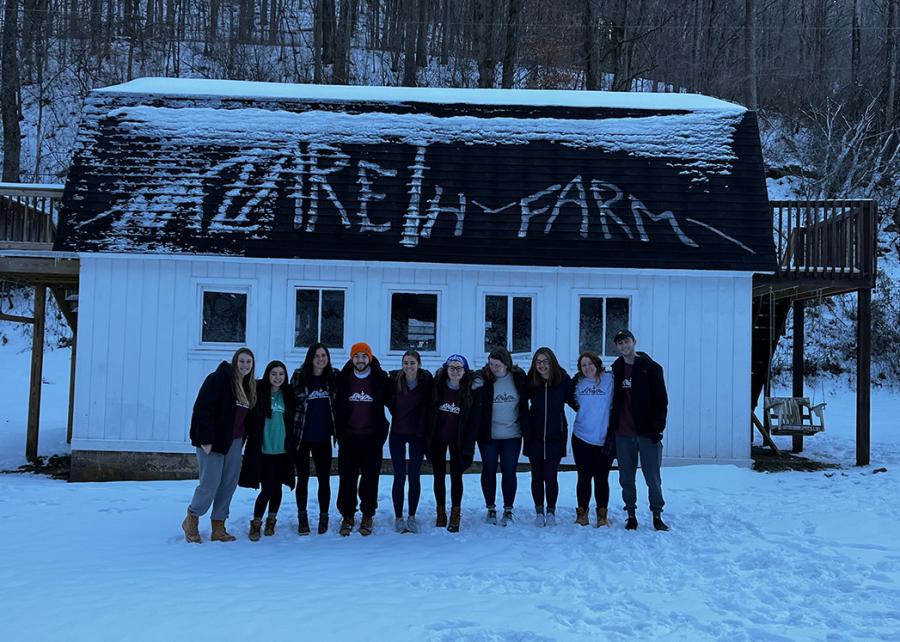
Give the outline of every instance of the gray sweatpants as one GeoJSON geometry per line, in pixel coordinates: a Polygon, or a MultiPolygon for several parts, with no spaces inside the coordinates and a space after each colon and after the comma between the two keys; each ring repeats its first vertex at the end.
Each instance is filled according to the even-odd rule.
{"type": "Polygon", "coordinates": [[[619,477],[625,509],[630,512],[636,509],[637,496],[636,485],[636,472],[639,460],[642,474],[648,488],[650,509],[654,514],[661,513],[665,504],[662,493],[660,469],[663,449],[662,442],[654,443],[652,439],[644,437],[635,437],[616,435],[617,456],[619,469],[619,477]]]}
{"type": "Polygon", "coordinates": [[[238,438],[233,441],[227,455],[213,452],[207,455],[200,447],[196,449],[199,468],[199,483],[194,493],[189,509],[192,514],[199,516],[204,515],[212,505],[211,520],[224,520],[228,518],[231,500],[237,486],[241,467],[243,439],[238,438]]]}

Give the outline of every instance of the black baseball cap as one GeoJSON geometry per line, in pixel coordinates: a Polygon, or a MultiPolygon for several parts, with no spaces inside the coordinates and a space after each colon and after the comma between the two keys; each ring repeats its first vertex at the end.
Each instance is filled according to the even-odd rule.
{"type": "Polygon", "coordinates": [[[626,329],[622,329],[618,331],[614,337],[614,343],[617,343],[629,337],[632,341],[636,341],[634,334],[630,331],[626,329]]]}

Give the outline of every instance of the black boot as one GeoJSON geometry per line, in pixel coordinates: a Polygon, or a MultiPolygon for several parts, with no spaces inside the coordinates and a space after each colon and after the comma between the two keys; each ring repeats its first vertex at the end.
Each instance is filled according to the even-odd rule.
{"type": "Polygon", "coordinates": [[[298,531],[299,535],[304,536],[310,534],[310,529],[307,511],[298,511],[298,531]]]}
{"type": "Polygon", "coordinates": [[[320,513],[317,530],[318,534],[324,534],[328,532],[329,522],[329,517],[328,513],[320,513]]]}
{"type": "Polygon", "coordinates": [[[654,513],[653,518],[653,526],[655,530],[660,531],[668,531],[670,530],[667,524],[665,524],[661,517],[661,513],[654,513]]]}
{"type": "Polygon", "coordinates": [[[628,514],[625,526],[626,530],[637,530],[638,524],[634,511],[629,511],[628,514]]]}

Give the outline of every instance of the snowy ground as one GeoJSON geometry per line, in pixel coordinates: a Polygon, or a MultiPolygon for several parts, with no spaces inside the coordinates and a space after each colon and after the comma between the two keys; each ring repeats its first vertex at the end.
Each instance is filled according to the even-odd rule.
{"type": "MultiPolygon", "coordinates": [[[[808,440],[808,454],[842,463],[845,468],[827,472],[763,474],[728,466],[695,466],[664,470],[669,533],[652,532],[644,508],[637,533],[624,532],[621,514],[614,509],[612,529],[574,526],[574,473],[561,475],[560,526],[543,530],[533,527],[526,475],[519,475],[519,522],[508,529],[484,525],[477,476],[467,476],[462,531],[453,536],[428,524],[418,536],[390,532],[389,478],[383,478],[374,537],[296,536],[293,503],[287,500],[276,535],[253,544],[245,537],[254,496],[239,488],[228,524],[241,537],[233,544],[186,545],[178,527],[194,482],[71,484],[26,474],[0,475],[0,546],[6,562],[0,566],[0,640],[73,640],[121,637],[138,640],[205,639],[277,638],[427,640],[685,639],[772,640],[900,640],[900,520],[896,498],[900,497],[900,436],[897,394],[876,389],[873,399],[873,466],[853,468],[853,393],[844,386],[828,400],[829,432],[808,440]]],[[[0,384],[0,467],[8,469],[22,460],[28,357],[0,347],[5,369],[0,384]]],[[[47,353],[41,453],[65,450],[66,350],[47,353]]],[[[430,478],[425,477],[420,521],[430,522],[434,508],[430,478]]],[[[618,506],[614,472],[612,508],[618,506]]],[[[205,519],[200,530],[208,538],[209,526],[205,519]]]]}

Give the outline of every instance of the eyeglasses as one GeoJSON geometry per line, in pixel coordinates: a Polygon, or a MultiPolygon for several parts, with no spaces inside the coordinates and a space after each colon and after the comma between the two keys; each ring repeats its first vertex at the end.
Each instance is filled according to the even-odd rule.
{"type": "Polygon", "coordinates": [[[450,372],[462,372],[464,371],[464,367],[462,366],[448,366],[447,370],[450,372]]]}
{"type": "Polygon", "coordinates": [[[547,359],[539,359],[535,360],[535,365],[549,365],[550,363],[551,362],[547,359]]]}

